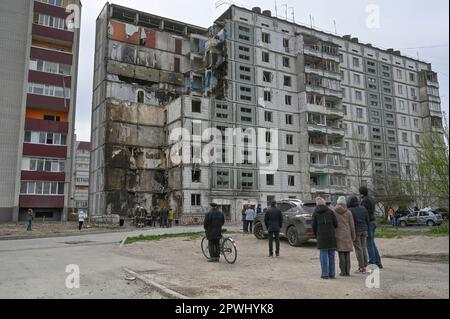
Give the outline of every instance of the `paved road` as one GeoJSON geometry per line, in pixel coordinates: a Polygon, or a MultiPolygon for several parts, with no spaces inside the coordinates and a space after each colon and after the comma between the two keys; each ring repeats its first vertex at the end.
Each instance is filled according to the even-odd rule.
{"type": "Polygon", "coordinates": [[[149,260],[125,256],[119,251],[126,248],[119,246],[125,236],[136,236],[140,234],[153,234],[201,231],[202,227],[196,226],[194,227],[177,227],[169,229],[154,229],[138,230],[126,233],[89,234],[78,236],[21,240],[0,241],[0,298],[121,298],[152,298],[151,294],[145,291],[138,284],[126,282],[123,267],[148,270],[160,268],[158,264],[149,260]],[[68,289],[65,284],[67,276],[66,267],[71,264],[79,265],[80,272],[80,289],[68,289]]]}

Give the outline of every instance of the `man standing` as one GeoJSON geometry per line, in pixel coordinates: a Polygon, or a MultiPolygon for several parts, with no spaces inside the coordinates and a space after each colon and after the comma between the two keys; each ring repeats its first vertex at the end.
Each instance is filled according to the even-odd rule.
{"type": "Polygon", "coordinates": [[[269,241],[269,257],[273,257],[273,240],[275,237],[276,247],[276,256],[279,257],[280,251],[280,245],[279,236],[283,221],[281,210],[276,207],[276,202],[272,200],[271,206],[266,212],[264,220],[266,227],[268,231],[269,241]]]}
{"type": "Polygon", "coordinates": [[[171,207],[169,207],[168,218],[168,227],[170,228],[172,227],[173,219],[174,219],[174,215],[173,211],[171,207]]]}
{"type": "Polygon", "coordinates": [[[27,223],[28,221],[27,227],[27,231],[32,231],[32,222],[34,218],[33,214],[33,210],[31,209],[29,209],[27,215],[27,223]]]}
{"type": "Polygon", "coordinates": [[[372,197],[368,195],[368,188],[365,186],[363,186],[358,190],[362,197],[361,205],[365,207],[369,214],[369,218],[370,224],[367,241],[367,247],[369,259],[368,263],[377,265],[381,269],[383,268],[378,250],[375,243],[375,231],[377,227],[375,216],[375,205],[376,205],[375,201],[372,197]]]}
{"type": "Polygon", "coordinates": [[[205,216],[204,222],[204,226],[206,237],[208,241],[208,245],[210,256],[209,262],[220,262],[220,240],[222,236],[222,227],[225,221],[223,213],[218,209],[218,205],[214,203],[211,203],[211,209],[205,216]]]}
{"type": "Polygon", "coordinates": [[[169,210],[165,207],[160,210],[161,218],[161,226],[162,228],[166,227],[167,229],[168,225],[168,216],[169,210]]]}
{"type": "Polygon", "coordinates": [[[79,228],[80,232],[82,228],[85,220],[87,218],[87,214],[82,210],[80,210],[78,214],[79,228]]]}
{"type": "Polygon", "coordinates": [[[159,212],[158,211],[157,206],[155,206],[152,211],[151,214],[152,223],[152,227],[156,227],[157,221],[159,216],[159,212]]]}
{"type": "Polygon", "coordinates": [[[251,234],[253,230],[253,228],[252,228],[255,217],[255,212],[253,208],[249,205],[245,213],[246,217],[246,221],[247,225],[246,228],[246,232],[248,232],[248,230],[251,234]]]}

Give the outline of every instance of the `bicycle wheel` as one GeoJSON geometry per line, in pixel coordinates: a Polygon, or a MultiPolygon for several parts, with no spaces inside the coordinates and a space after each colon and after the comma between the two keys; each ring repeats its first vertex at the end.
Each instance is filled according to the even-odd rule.
{"type": "Polygon", "coordinates": [[[210,259],[209,249],[208,242],[207,238],[205,237],[204,236],[201,242],[201,247],[203,255],[208,259],[210,259]]]}
{"type": "Polygon", "coordinates": [[[235,242],[230,238],[226,238],[223,240],[222,247],[222,254],[227,262],[230,264],[234,264],[236,262],[237,256],[237,250],[235,242]]]}

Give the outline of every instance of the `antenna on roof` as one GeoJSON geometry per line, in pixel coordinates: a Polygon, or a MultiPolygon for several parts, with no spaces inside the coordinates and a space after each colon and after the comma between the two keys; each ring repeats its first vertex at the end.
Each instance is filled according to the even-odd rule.
{"type": "Polygon", "coordinates": [[[336,35],[337,33],[337,27],[336,20],[333,20],[335,32],[336,35]]]}
{"type": "Polygon", "coordinates": [[[295,22],[295,8],[293,7],[288,8],[291,9],[292,9],[292,20],[294,24],[295,22]]]}
{"type": "Polygon", "coordinates": [[[275,16],[278,17],[277,5],[277,1],[275,0],[275,16]]]}
{"type": "Polygon", "coordinates": [[[282,4],[281,7],[285,7],[284,6],[286,7],[285,12],[285,17],[287,21],[287,15],[288,5],[286,4],[282,4]]]}
{"type": "Polygon", "coordinates": [[[311,14],[310,15],[310,25],[312,29],[313,27],[313,18],[311,14]]]}

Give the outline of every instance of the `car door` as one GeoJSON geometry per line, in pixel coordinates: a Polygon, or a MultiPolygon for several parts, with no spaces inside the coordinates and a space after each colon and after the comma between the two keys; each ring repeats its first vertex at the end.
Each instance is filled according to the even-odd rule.
{"type": "Polygon", "coordinates": [[[419,212],[418,219],[418,224],[423,225],[425,225],[427,220],[428,214],[428,212],[419,212]]]}
{"type": "Polygon", "coordinates": [[[408,224],[417,224],[418,222],[418,213],[414,212],[416,213],[412,213],[408,215],[407,220],[408,224]]]}

